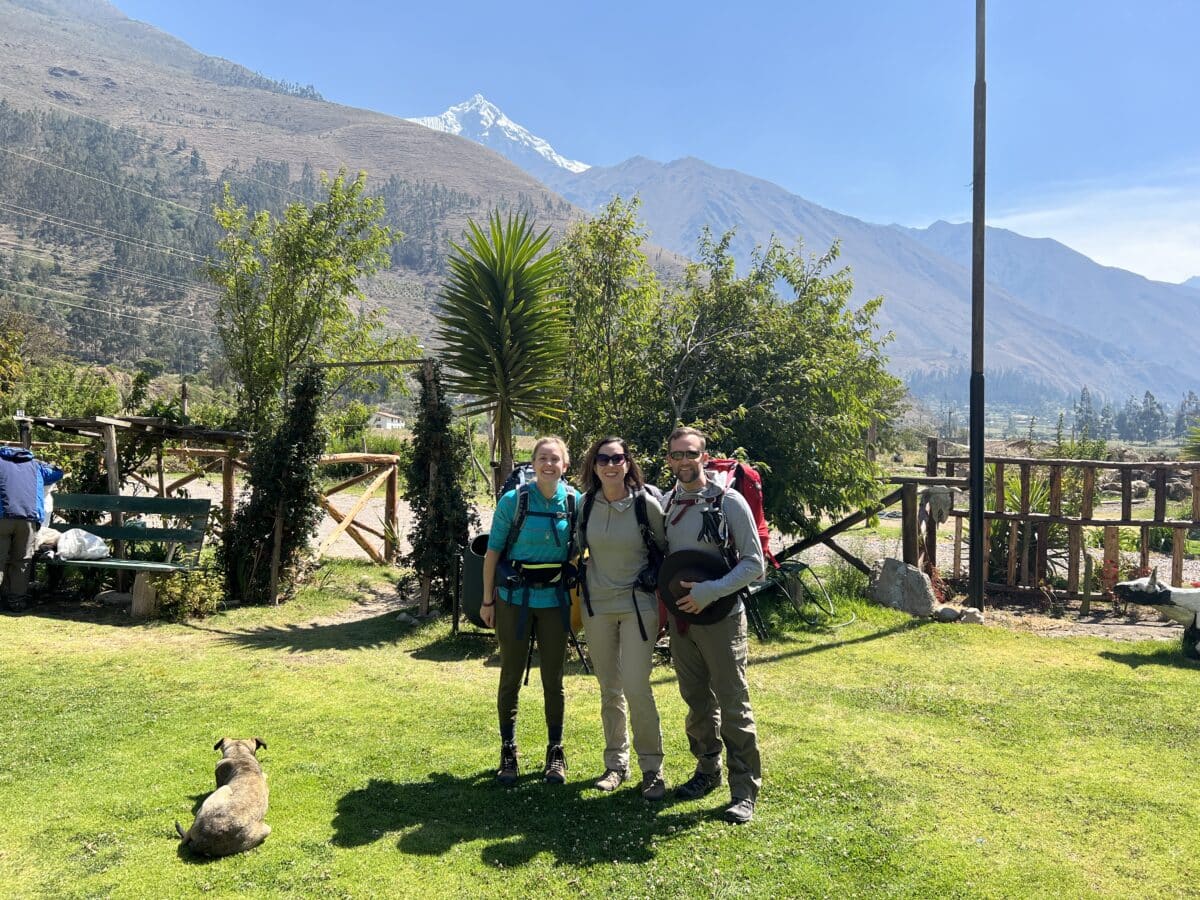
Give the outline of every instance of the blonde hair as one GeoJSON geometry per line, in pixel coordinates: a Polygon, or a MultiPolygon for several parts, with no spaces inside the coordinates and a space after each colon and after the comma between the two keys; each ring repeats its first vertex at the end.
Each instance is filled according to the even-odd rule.
{"type": "Polygon", "coordinates": [[[556,445],[562,455],[564,463],[564,468],[569,468],[570,462],[570,453],[564,440],[560,437],[556,435],[545,435],[537,439],[531,453],[531,461],[536,459],[539,449],[544,445],[550,444],[556,445]]]}

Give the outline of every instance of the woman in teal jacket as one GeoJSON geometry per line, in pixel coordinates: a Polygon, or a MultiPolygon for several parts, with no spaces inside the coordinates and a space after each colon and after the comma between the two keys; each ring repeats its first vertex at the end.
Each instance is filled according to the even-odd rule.
{"type": "Polygon", "coordinates": [[[515,731],[518,701],[530,633],[537,635],[548,739],[543,775],[547,783],[564,783],[567,766],[562,744],[565,697],[562,678],[568,641],[570,608],[567,562],[572,553],[577,492],[561,480],[569,465],[569,453],[562,439],[551,436],[538,439],[532,454],[536,482],[506,492],[497,503],[483,565],[483,603],[480,614],[486,626],[496,628],[501,665],[498,701],[501,755],[497,778],[502,784],[513,784],[519,772],[515,731]]]}

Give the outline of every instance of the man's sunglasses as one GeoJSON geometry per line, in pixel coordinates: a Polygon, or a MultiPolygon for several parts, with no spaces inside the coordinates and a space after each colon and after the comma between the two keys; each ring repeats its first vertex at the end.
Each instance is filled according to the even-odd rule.
{"type": "Polygon", "coordinates": [[[702,454],[703,451],[697,450],[676,450],[668,452],[668,455],[671,460],[678,461],[685,459],[692,460],[698,459],[702,454]]]}
{"type": "Polygon", "coordinates": [[[625,463],[628,456],[624,453],[611,454],[597,453],[595,459],[597,465],[605,466],[610,465],[621,465],[625,463]]]}

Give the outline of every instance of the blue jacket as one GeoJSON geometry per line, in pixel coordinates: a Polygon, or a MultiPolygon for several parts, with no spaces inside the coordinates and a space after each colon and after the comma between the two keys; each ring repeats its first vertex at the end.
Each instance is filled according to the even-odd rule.
{"type": "Polygon", "coordinates": [[[44,497],[44,487],[55,483],[61,479],[64,473],[61,469],[43,463],[35,458],[31,451],[18,447],[0,447],[0,518],[29,520],[42,524],[45,518],[44,497]]]}

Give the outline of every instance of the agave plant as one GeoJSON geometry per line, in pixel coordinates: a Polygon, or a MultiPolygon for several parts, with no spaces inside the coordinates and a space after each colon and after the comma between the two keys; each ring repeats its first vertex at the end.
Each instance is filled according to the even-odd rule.
{"type": "Polygon", "coordinates": [[[493,416],[502,473],[513,467],[513,427],[516,420],[532,425],[561,417],[569,319],[567,305],[559,293],[561,263],[556,249],[542,253],[549,239],[549,229],[536,234],[524,215],[508,215],[504,222],[497,211],[489,215],[487,232],[469,220],[464,247],[454,243],[449,261],[450,276],[442,292],[437,337],[441,344],[448,388],[469,396],[465,412],[486,411],[493,416]]]}

